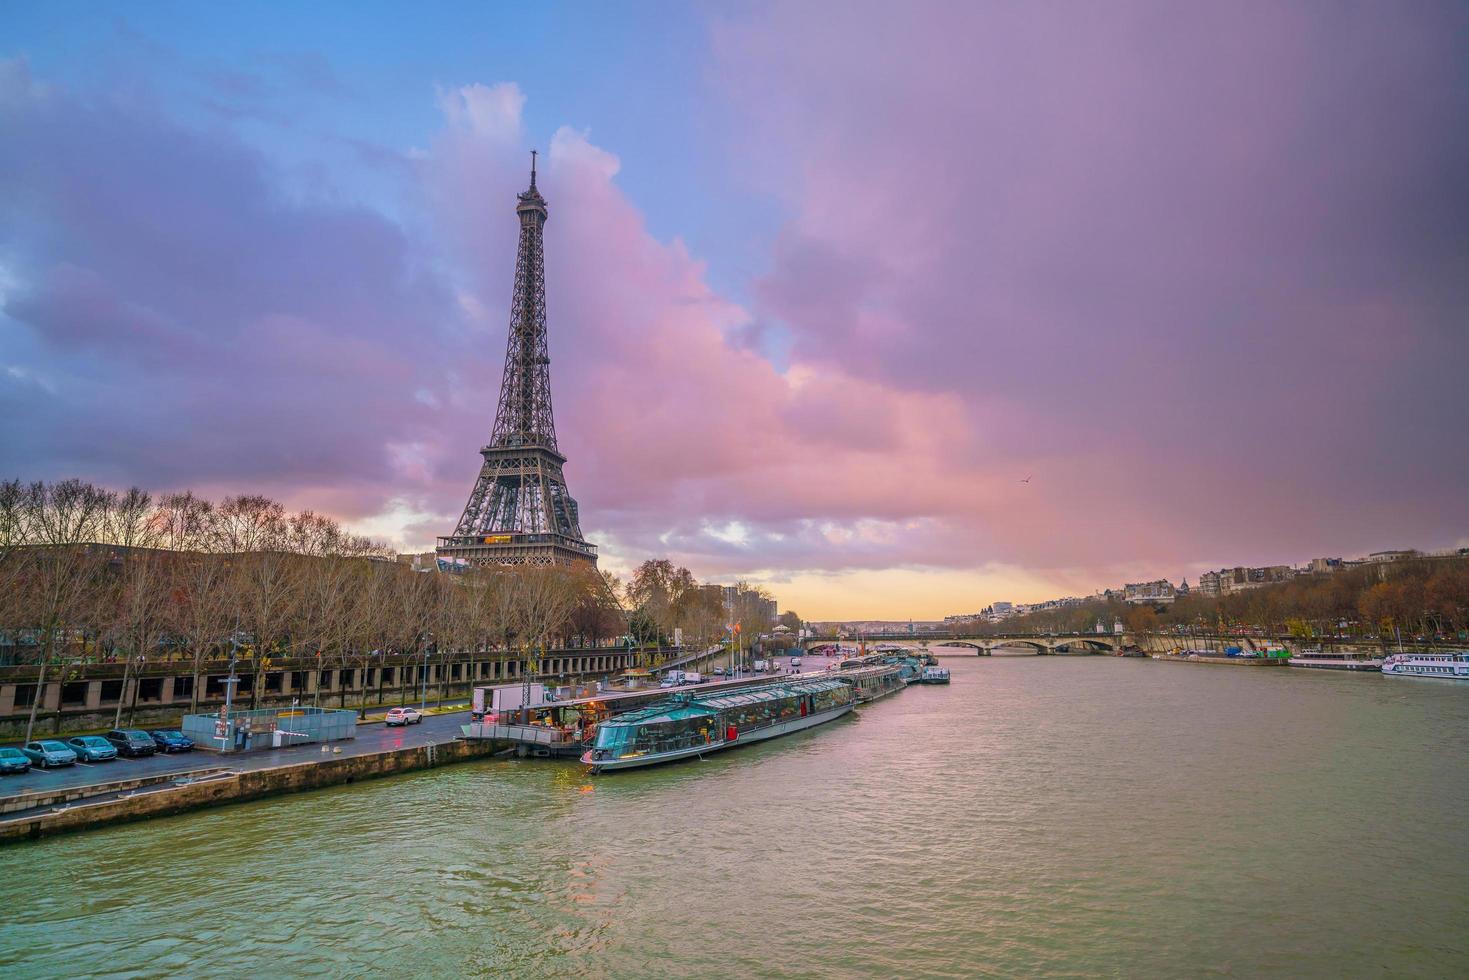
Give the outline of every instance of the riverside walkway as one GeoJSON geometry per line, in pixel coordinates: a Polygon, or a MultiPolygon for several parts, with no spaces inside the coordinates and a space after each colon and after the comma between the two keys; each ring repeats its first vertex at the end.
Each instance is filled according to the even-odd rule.
{"type": "Polygon", "coordinates": [[[83,763],[56,769],[32,769],[26,774],[0,778],[0,803],[22,794],[70,790],[94,785],[100,788],[119,781],[184,773],[204,769],[227,769],[233,771],[249,771],[323,760],[328,756],[360,756],[394,750],[454,741],[470,712],[464,711],[426,716],[421,724],[390,728],[376,721],[359,725],[354,739],[326,743],[333,752],[323,752],[321,743],[280,748],[226,753],[204,750],[139,758],[120,757],[106,762],[83,763]]]}

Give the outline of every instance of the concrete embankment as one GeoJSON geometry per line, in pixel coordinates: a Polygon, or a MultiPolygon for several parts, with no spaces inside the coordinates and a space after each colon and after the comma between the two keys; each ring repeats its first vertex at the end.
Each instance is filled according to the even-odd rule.
{"type": "Polygon", "coordinates": [[[441,743],[401,748],[370,754],[331,757],[295,764],[245,771],[213,771],[205,778],[172,780],[157,788],[121,786],[92,787],[94,802],[82,797],[69,805],[52,808],[48,806],[0,817],[0,843],[40,837],[263,798],[275,795],[316,789],[489,757],[508,743],[456,740],[441,743]]]}
{"type": "Polygon", "coordinates": [[[1286,658],[1274,657],[1263,657],[1183,655],[1164,655],[1156,655],[1154,659],[1176,662],[1214,664],[1237,666],[1283,666],[1287,664],[1286,658]]]}

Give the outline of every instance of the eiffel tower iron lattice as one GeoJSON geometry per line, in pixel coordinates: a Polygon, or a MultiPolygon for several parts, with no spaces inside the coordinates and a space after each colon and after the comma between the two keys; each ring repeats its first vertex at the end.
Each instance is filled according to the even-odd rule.
{"type": "Polygon", "coordinates": [[[490,443],[479,450],[484,462],[453,536],[438,538],[438,556],[481,564],[540,565],[596,562],[596,548],[582,538],[577,503],[568,492],[562,468],[566,461],[557,446],[550,388],[544,272],[543,229],[548,216],[547,205],[536,185],[535,155],[533,151],[530,188],[518,196],[517,212],[520,226],[510,324],[502,384],[490,443]]]}

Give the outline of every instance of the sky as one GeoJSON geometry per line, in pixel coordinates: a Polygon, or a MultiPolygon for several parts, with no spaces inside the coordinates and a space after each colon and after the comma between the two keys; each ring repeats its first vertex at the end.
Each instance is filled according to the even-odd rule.
{"type": "Polygon", "coordinates": [[[335,516],[407,551],[451,531],[477,473],[500,385],[516,244],[515,194],[526,186],[530,149],[541,151],[552,385],[568,484],[605,567],[623,573],[646,557],[670,557],[707,581],[755,580],[807,618],[930,618],[1221,567],[1469,544],[1469,5],[1461,3],[1108,3],[370,4],[0,3],[0,475],[223,494],[257,492],[335,516]]]}

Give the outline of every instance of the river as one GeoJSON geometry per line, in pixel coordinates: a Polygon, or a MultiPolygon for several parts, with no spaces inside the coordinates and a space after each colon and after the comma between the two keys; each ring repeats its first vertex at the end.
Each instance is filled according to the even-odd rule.
{"type": "Polygon", "coordinates": [[[955,977],[981,975],[1465,975],[1469,959],[1469,685],[1303,670],[1194,665],[1104,657],[950,658],[951,687],[914,687],[822,728],[699,762],[591,778],[576,764],[508,760],[472,764],[0,849],[0,973],[8,977],[410,974],[416,976],[955,977]]]}

